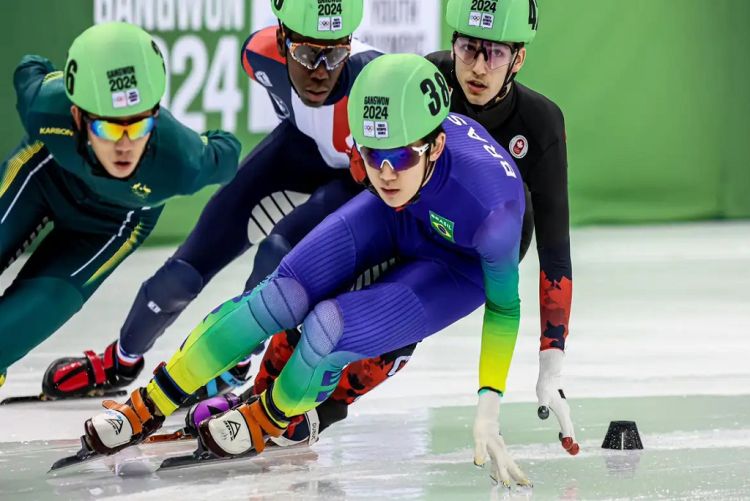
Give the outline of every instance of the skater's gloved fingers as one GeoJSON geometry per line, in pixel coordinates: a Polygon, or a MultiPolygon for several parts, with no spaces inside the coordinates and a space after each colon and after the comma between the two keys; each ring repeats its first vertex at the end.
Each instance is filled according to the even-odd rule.
{"type": "Polygon", "coordinates": [[[574,438],[568,437],[563,438],[561,433],[560,435],[560,439],[562,447],[571,455],[577,455],[580,450],[580,446],[575,440],[574,438]]]}
{"type": "Polygon", "coordinates": [[[515,462],[511,457],[508,467],[508,470],[512,478],[518,485],[531,487],[532,483],[531,482],[526,475],[515,462]]]}
{"type": "Polygon", "coordinates": [[[474,463],[475,466],[479,467],[483,467],[487,457],[487,445],[484,440],[475,438],[474,463]]]}
{"type": "Polygon", "coordinates": [[[513,463],[513,461],[507,453],[502,439],[498,436],[497,439],[492,439],[488,445],[488,450],[491,460],[492,465],[491,472],[491,478],[494,474],[494,480],[498,482],[505,487],[509,488],[511,484],[511,477],[508,470],[509,463],[513,463]]]}
{"type": "Polygon", "coordinates": [[[550,407],[559,423],[561,431],[563,437],[571,437],[575,440],[575,435],[573,423],[571,417],[570,408],[567,400],[558,393],[555,399],[554,397],[550,403],[550,407]]]}
{"type": "Polygon", "coordinates": [[[493,461],[493,472],[495,476],[494,481],[500,484],[505,488],[510,489],[511,487],[511,480],[510,475],[507,468],[504,464],[493,461]]]}

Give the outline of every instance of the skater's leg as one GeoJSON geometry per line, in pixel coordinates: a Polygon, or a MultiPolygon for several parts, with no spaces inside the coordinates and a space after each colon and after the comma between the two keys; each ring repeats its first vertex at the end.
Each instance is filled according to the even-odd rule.
{"type": "Polygon", "coordinates": [[[267,235],[288,208],[280,207],[272,217],[267,217],[263,205],[273,193],[289,190],[310,193],[331,170],[324,164],[313,141],[302,134],[288,121],[284,121],[255,148],[244,160],[234,179],[216,193],[206,205],[194,229],[173,256],[150,278],[142,285],[120,333],[121,348],[130,355],[139,356],[149,350],[155,341],[219,271],[257,241],[249,239],[248,228],[253,227],[252,234],[267,235]],[[254,215],[263,213],[263,220],[254,215]]]}
{"type": "Polygon", "coordinates": [[[400,265],[372,286],[363,290],[342,294],[335,299],[319,303],[305,321],[301,340],[290,360],[273,386],[270,398],[266,391],[264,402],[271,416],[282,426],[289,417],[306,412],[326,400],[336,387],[346,364],[412,344],[436,332],[471,312],[483,303],[484,295],[482,287],[455,273],[444,264],[432,261],[415,261],[400,265]]]}
{"type": "MultiPolygon", "coordinates": [[[[117,225],[113,225],[111,233],[81,233],[55,228],[44,239],[25,264],[12,284],[0,299],[0,333],[24,333],[19,335],[8,336],[0,352],[0,365],[9,365],[18,360],[52,334],[80,309],[106,278],[121,262],[141,244],[153,227],[159,211],[145,211],[136,210],[124,215],[117,225]]],[[[73,373],[61,372],[44,384],[53,392],[63,385],[79,383],[73,373]]],[[[90,374],[100,383],[105,383],[105,371],[92,371],[82,371],[82,378],[87,379],[90,374]]]]}
{"type": "Polygon", "coordinates": [[[383,261],[394,252],[394,228],[385,224],[378,227],[367,223],[373,218],[385,219],[379,213],[388,208],[368,193],[363,193],[318,226],[285,258],[276,273],[252,291],[224,304],[211,313],[191,334],[181,349],[149,385],[149,394],[163,413],[171,413],[182,400],[200,386],[235,364],[252,351],[263,341],[276,332],[297,326],[308,312],[310,304],[331,296],[351,283],[359,270],[383,261]]]}

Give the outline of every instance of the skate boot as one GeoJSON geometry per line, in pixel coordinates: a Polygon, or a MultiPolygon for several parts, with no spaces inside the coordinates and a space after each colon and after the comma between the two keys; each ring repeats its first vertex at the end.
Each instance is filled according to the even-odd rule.
{"type": "MultiPolygon", "coordinates": [[[[300,444],[312,445],[318,441],[321,428],[320,420],[316,409],[312,409],[303,415],[292,418],[289,425],[280,437],[270,437],[276,445],[283,447],[300,444]]],[[[186,416],[185,429],[191,436],[198,436],[198,428],[201,422],[212,417],[223,413],[240,405],[245,394],[238,396],[231,392],[224,395],[202,401],[191,407],[186,416]]],[[[258,398],[253,396],[249,398],[258,398]]]]}
{"type": "Polygon", "coordinates": [[[102,404],[107,410],[87,420],[84,424],[85,432],[84,440],[90,448],[100,454],[108,455],[113,454],[126,447],[139,443],[159,429],[165,420],[164,416],[156,414],[154,405],[146,396],[145,388],[138,388],[132,392],[128,401],[124,404],[120,404],[112,400],[106,400],[102,404]]]}
{"type": "Polygon", "coordinates": [[[137,378],[144,366],[143,357],[128,360],[118,353],[118,342],[116,341],[105,348],[104,353],[98,355],[89,350],[84,352],[84,357],[69,357],[56,360],[48,368],[45,373],[42,385],[43,392],[46,396],[54,399],[79,397],[96,395],[128,386],[137,378]]]}
{"type": "Polygon", "coordinates": [[[319,433],[321,430],[319,416],[315,408],[302,415],[292,418],[289,424],[281,436],[275,437],[269,437],[272,442],[281,447],[285,447],[302,444],[311,445],[315,444],[319,439],[319,433]]]}
{"type": "Polygon", "coordinates": [[[229,457],[242,455],[254,450],[260,453],[265,449],[265,442],[270,437],[278,437],[283,433],[284,429],[277,426],[268,417],[259,398],[256,398],[224,413],[202,421],[198,426],[199,440],[202,448],[220,457],[229,457]]]}
{"type": "Polygon", "coordinates": [[[230,392],[223,395],[204,400],[193,405],[189,410],[185,418],[185,430],[192,436],[198,436],[198,428],[201,422],[209,418],[223,413],[241,404],[241,397],[235,394],[230,392]]]}

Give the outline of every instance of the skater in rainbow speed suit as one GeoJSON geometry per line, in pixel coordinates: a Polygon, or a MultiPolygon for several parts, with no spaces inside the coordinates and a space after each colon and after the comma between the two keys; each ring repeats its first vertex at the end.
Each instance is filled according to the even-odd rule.
{"type": "MultiPolygon", "coordinates": [[[[523,260],[535,232],[540,273],[539,282],[539,307],[540,315],[539,374],[536,386],[538,401],[537,416],[544,420],[553,415],[559,425],[559,441],[564,450],[573,456],[579,452],[570,410],[561,380],[572,299],[572,267],[570,254],[566,140],[563,113],[554,101],[515,81],[526,60],[528,46],[536,37],[539,13],[535,0],[512,0],[482,4],[485,23],[477,23],[476,1],[472,0],[448,0],[444,20],[453,31],[451,50],[439,51],[426,56],[441,72],[452,89],[451,111],[470,117],[480,123],[500,145],[506,145],[520,171],[526,188],[526,207],[519,256],[523,260]]],[[[403,370],[417,347],[416,343],[376,357],[357,361],[347,366],[336,389],[322,405],[292,420],[279,443],[289,445],[305,442],[314,443],[325,429],[347,417],[350,405],[403,370]]],[[[206,400],[191,410],[190,426],[195,426],[203,419],[265,390],[278,377],[299,341],[300,335],[298,329],[290,329],[271,337],[252,388],[241,395],[227,394],[206,400]]],[[[353,176],[360,180],[366,177],[365,171],[352,169],[353,176]]]]}
{"type": "Polygon", "coordinates": [[[483,464],[488,453],[493,463],[492,475],[505,484],[530,482],[508,454],[499,430],[500,401],[517,337],[520,309],[518,294],[518,256],[525,197],[522,180],[510,156],[477,122],[459,115],[449,115],[450,95],[446,80],[433,64],[418,55],[384,55],[367,65],[353,86],[348,105],[350,127],[367,173],[369,188],[325,219],[283,259],[278,269],[252,291],[224,303],[208,315],[169,362],[158,367],[148,387],[134,390],[128,403],[104,402],[109,410],[86,421],[85,443],[98,453],[111,454],[148,436],[197,388],[244,357],[275,332],[303,324],[301,340],[277,380],[257,398],[201,423],[198,431],[202,446],[218,456],[240,455],[253,449],[262,453],[267,439],[280,436],[292,418],[320,405],[336,387],[345,365],[420,341],[485,305],[479,373],[479,398],[474,428],[475,464],[483,464]],[[348,288],[362,270],[396,256],[400,261],[373,285],[349,293],[348,288]]]}

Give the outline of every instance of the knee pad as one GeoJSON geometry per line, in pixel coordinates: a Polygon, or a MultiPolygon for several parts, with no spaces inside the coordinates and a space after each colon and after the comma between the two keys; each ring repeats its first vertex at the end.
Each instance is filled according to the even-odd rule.
{"type": "Polygon", "coordinates": [[[339,342],[343,333],[343,320],[340,309],[335,301],[330,300],[320,302],[309,315],[305,319],[303,326],[303,339],[305,343],[318,357],[322,357],[332,352],[339,342]]]}
{"type": "Polygon", "coordinates": [[[204,285],[204,278],[191,264],[180,259],[170,258],[157,272],[154,276],[147,280],[142,286],[143,295],[149,309],[158,314],[162,312],[169,313],[183,310],[200,292],[204,285]]]}
{"type": "Polygon", "coordinates": [[[296,279],[289,277],[280,277],[276,276],[271,278],[265,283],[259,286],[257,292],[249,301],[249,307],[254,317],[263,330],[270,335],[283,330],[297,327],[308,311],[308,302],[307,293],[301,284],[296,279]]]}
{"type": "Polygon", "coordinates": [[[266,277],[272,273],[277,267],[283,258],[292,248],[292,246],[285,237],[279,234],[271,234],[259,243],[254,262],[252,273],[245,285],[245,290],[251,290],[266,277]]]}

